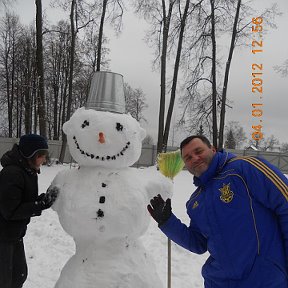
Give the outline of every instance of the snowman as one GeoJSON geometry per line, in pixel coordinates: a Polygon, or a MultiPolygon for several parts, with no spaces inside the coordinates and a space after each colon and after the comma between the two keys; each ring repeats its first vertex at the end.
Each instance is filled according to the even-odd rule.
{"type": "Polygon", "coordinates": [[[52,208],[58,213],[60,223],[65,231],[74,238],[76,249],[75,254],[70,258],[62,270],[55,288],[158,288],[163,286],[156,272],[155,264],[141,242],[141,237],[149,226],[150,219],[146,207],[152,197],[160,193],[163,198],[171,197],[172,183],[165,177],[159,173],[155,167],[139,169],[129,167],[137,161],[141,153],[142,141],[145,136],[145,132],[131,115],[123,113],[123,82],[121,75],[109,72],[96,72],[92,81],[88,101],[86,107],[79,108],[63,126],[63,130],[67,137],[70,153],[79,165],[79,169],[64,170],[57,174],[51,185],[59,188],[59,194],[52,208]]]}

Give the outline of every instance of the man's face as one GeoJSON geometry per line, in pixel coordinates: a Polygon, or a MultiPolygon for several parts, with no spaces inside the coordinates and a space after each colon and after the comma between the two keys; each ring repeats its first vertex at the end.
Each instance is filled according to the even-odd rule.
{"type": "Polygon", "coordinates": [[[207,170],[216,152],[216,150],[212,145],[210,149],[200,138],[195,138],[187,144],[182,148],[182,158],[188,171],[192,174],[198,177],[207,170]]]}

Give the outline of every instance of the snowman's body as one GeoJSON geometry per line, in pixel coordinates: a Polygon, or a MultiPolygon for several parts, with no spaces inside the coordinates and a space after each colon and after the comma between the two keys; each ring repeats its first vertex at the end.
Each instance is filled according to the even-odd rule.
{"type": "Polygon", "coordinates": [[[80,169],[64,170],[55,177],[52,184],[60,188],[60,193],[53,207],[58,214],[60,222],[66,232],[73,237],[76,244],[76,252],[65,265],[55,287],[60,288],[103,288],[158,288],[163,286],[156,272],[155,264],[143,246],[139,237],[144,234],[148,227],[150,219],[146,207],[151,197],[161,193],[164,198],[171,196],[171,183],[154,168],[142,169],[130,168],[131,163],[136,162],[139,157],[139,148],[144,135],[138,123],[128,115],[116,115],[112,113],[78,109],[63,129],[67,135],[70,151],[80,165],[80,169]],[[85,119],[91,128],[86,135],[87,141],[80,132],[83,128],[85,119]],[[120,124],[120,139],[115,136],[120,124]],[[94,146],[88,140],[94,140],[94,146]],[[114,132],[112,126],[117,128],[114,132]],[[126,117],[129,119],[124,124],[126,117]]]}

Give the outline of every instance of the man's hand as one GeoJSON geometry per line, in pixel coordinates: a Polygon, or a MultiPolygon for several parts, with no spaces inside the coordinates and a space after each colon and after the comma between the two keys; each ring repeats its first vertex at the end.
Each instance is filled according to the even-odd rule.
{"type": "Polygon", "coordinates": [[[171,199],[169,197],[165,202],[162,198],[160,194],[159,194],[149,201],[151,205],[148,205],[147,207],[148,211],[158,224],[160,226],[166,222],[168,220],[172,213],[171,203],[171,199]]]}

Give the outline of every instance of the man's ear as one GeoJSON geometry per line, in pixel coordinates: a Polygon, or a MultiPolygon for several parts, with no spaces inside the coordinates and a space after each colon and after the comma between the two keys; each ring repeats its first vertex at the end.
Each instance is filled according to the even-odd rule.
{"type": "Polygon", "coordinates": [[[215,155],[216,151],[217,152],[216,148],[212,145],[211,144],[211,148],[215,155]]]}

